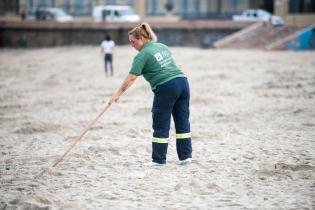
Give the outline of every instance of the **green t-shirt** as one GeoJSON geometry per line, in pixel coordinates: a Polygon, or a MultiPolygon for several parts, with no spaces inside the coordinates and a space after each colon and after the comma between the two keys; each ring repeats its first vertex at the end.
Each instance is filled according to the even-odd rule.
{"type": "Polygon", "coordinates": [[[136,56],[133,61],[132,67],[129,73],[138,76],[143,75],[146,80],[150,83],[152,89],[155,90],[156,86],[164,83],[174,78],[179,77],[185,77],[181,70],[177,67],[173,58],[170,51],[169,51],[168,47],[163,44],[150,41],[144,46],[136,56]]]}

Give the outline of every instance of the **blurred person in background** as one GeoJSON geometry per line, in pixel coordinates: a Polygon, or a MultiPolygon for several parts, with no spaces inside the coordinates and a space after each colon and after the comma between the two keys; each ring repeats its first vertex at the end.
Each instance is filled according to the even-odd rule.
{"type": "Polygon", "coordinates": [[[106,34],[104,42],[103,40],[101,44],[101,54],[104,59],[105,73],[106,76],[108,76],[108,64],[110,68],[110,74],[112,77],[114,73],[113,66],[113,52],[115,45],[115,43],[108,34],[107,36],[106,34]]]}
{"type": "Polygon", "coordinates": [[[20,16],[22,21],[26,20],[26,9],[24,8],[23,7],[20,13],[20,16]]]}
{"type": "Polygon", "coordinates": [[[168,47],[161,43],[156,42],[158,39],[148,23],[143,23],[135,28],[128,33],[130,42],[133,48],[135,48],[138,52],[133,61],[133,63],[128,75],[123,82],[121,86],[112,97],[109,103],[117,102],[122,94],[134,83],[138,76],[142,75],[149,83],[154,94],[152,109],[152,125],[153,129],[152,146],[152,161],[146,164],[148,166],[154,166],[166,164],[166,159],[168,144],[171,116],[173,116],[176,132],[176,146],[179,163],[183,165],[191,162],[192,154],[192,149],[189,116],[189,109],[190,91],[188,81],[186,77],[183,73],[177,66],[168,47]]]}

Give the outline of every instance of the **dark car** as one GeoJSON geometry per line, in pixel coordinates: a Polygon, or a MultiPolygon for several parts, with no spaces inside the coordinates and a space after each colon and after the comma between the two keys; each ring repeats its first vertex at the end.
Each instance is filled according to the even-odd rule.
{"type": "Polygon", "coordinates": [[[72,21],[73,19],[73,17],[72,16],[65,13],[65,11],[59,8],[38,8],[35,12],[35,19],[39,21],[42,20],[54,20],[59,22],[63,22],[72,21]]]}

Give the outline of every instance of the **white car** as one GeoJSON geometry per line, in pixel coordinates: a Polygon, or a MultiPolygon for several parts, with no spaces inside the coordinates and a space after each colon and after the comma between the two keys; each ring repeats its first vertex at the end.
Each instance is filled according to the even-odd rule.
{"type": "Polygon", "coordinates": [[[241,15],[233,15],[232,19],[234,20],[232,21],[263,21],[268,22],[270,21],[272,25],[283,25],[284,23],[283,19],[281,17],[272,15],[272,14],[264,10],[260,9],[247,9],[249,10],[244,10],[241,15]]]}
{"type": "Polygon", "coordinates": [[[112,5],[108,5],[106,6],[96,6],[93,10],[93,19],[98,22],[100,21],[119,22],[139,22],[140,20],[140,16],[135,13],[133,9],[129,6],[120,6],[112,5]]]}
{"type": "Polygon", "coordinates": [[[59,8],[48,8],[47,11],[49,13],[53,16],[53,19],[59,22],[66,22],[74,20],[72,19],[74,18],[70,15],[65,13],[65,11],[59,8]]]}

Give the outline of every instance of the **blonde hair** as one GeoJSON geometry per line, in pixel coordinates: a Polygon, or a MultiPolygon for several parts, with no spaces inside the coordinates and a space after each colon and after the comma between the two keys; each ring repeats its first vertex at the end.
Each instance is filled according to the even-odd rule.
{"type": "Polygon", "coordinates": [[[141,25],[134,28],[132,30],[128,32],[128,35],[132,35],[133,36],[137,39],[140,39],[142,37],[148,40],[156,42],[157,41],[157,37],[153,31],[148,23],[145,22],[141,24],[141,25]]]}

